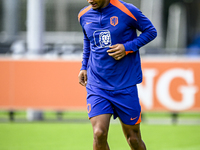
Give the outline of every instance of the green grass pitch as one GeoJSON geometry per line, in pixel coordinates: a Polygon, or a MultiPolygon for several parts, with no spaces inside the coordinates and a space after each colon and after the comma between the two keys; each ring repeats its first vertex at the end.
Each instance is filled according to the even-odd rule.
{"type": "MultiPolygon", "coordinates": [[[[92,150],[92,126],[88,123],[81,123],[77,124],[73,123],[47,123],[43,122],[25,123],[17,123],[15,122],[11,123],[0,123],[0,150],[92,150]]],[[[146,144],[148,150],[200,150],[200,125],[151,125],[142,123],[141,125],[142,137],[146,144]]],[[[110,127],[108,140],[111,150],[128,150],[130,149],[127,144],[123,135],[120,124],[116,124],[112,123],[110,127]]]]}

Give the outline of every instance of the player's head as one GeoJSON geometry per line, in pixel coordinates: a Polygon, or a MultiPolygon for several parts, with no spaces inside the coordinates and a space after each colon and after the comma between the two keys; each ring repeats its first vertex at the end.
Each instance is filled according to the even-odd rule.
{"type": "Polygon", "coordinates": [[[91,3],[92,8],[94,9],[98,9],[106,7],[110,2],[110,0],[87,0],[90,5],[91,3]]]}

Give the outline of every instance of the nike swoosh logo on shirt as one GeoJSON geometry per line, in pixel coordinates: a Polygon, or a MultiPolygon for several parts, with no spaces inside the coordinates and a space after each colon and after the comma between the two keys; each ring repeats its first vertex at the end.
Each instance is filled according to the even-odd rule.
{"type": "Polygon", "coordinates": [[[86,24],[91,24],[93,22],[86,22],[86,24]]]}

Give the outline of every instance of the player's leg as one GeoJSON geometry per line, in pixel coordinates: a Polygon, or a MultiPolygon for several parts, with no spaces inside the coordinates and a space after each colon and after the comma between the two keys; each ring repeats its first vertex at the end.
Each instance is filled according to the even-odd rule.
{"type": "Polygon", "coordinates": [[[87,102],[88,116],[90,119],[93,129],[93,134],[94,138],[93,143],[93,149],[96,150],[109,150],[109,147],[107,142],[107,138],[110,121],[110,119],[113,113],[113,109],[112,105],[108,99],[107,100],[109,91],[105,90],[104,90],[88,84],[86,88],[87,90],[87,102]]]}
{"type": "Polygon", "coordinates": [[[140,124],[132,125],[127,125],[121,122],[123,131],[125,136],[128,143],[131,148],[131,150],[146,150],[146,147],[143,141],[142,141],[140,129],[140,124]]]}
{"type": "Polygon", "coordinates": [[[100,115],[93,117],[90,119],[93,129],[93,138],[94,136],[93,143],[93,150],[109,150],[109,147],[107,142],[107,138],[109,127],[110,122],[111,114],[104,114],[100,115]]]}
{"type": "Polygon", "coordinates": [[[123,130],[125,136],[132,150],[146,150],[145,146],[141,138],[140,130],[141,114],[141,107],[139,101],[138,95],[137,86],[132,86],[121,90],[115,91],[115,95],[114,99],[112,99],[114,110],[115,113],[119,116],[123,130]]]}

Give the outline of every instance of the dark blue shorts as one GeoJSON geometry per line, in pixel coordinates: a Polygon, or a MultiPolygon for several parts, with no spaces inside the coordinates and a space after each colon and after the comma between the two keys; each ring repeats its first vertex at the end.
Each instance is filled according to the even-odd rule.
{"type": "Polygon", "coordinates": [[[118,116],[120,119],[124,124],[131,125],[139,124],[141,121],[141,107],[139,101],[137,87],[136,85],[124,89],[118,90],[113,90],[113,91],[101,89],[97,87],[87,84],[86,88],[87,90],[87,106],[88,114],[89,118],[91,118],[98,115],[105,114],[113,114],[115,120],[118,116]]]}

